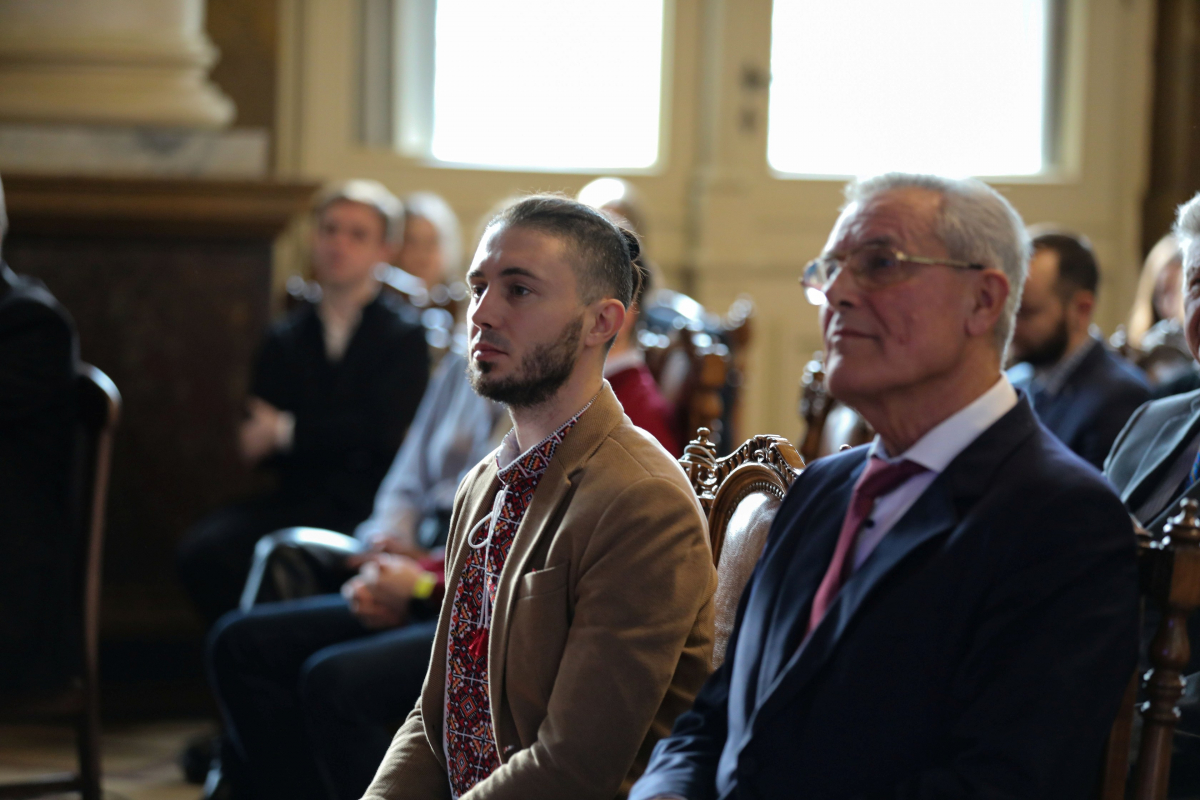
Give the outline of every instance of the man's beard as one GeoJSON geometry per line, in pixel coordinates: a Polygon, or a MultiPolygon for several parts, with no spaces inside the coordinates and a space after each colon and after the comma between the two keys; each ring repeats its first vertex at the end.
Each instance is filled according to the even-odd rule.
{"type": "Polygon", "coordinates": [[[1050,367],[1058,363],[1065,355],[1069,342],[1069,333],[1066,315],[1064,314],[1055,330],[1047,339],[1021,354],[1021,359],[1036,368],[1050,367]]]}
{"type": "Polygon", "coordinates": [[[537,345],[523,358],[515,375],[500,379],[488,379],[491,364],[468,359],[468,376],[473,389],[478,395],[513,408],[528,408],[538,406],[552,398],[573,373],[577,358],[577,349],[581,334],[583,319],[582,315],[566,324],[560,332],[547,343],[537,345]]]}

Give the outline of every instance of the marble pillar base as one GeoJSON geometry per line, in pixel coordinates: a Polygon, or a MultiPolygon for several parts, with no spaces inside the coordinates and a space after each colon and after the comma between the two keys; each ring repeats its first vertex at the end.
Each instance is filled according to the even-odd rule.
{"type": "Polygon", "coordinates": [[[268,174],[269,140],[267,131],[260,129],[235,129],[222,132],[173,128],[0,124],[0,177],[6,172],[29,174],[246,179],[262,178],[268,174]]]}

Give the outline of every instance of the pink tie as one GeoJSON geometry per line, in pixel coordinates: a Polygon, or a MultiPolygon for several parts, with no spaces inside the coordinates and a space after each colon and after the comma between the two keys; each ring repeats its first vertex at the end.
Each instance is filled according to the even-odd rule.
{"type": "Polygon", "coordinates": [[[814,598],[808,626],[809,633],[816,628],[841,588],[848,570],[847,565],[862,526],[873,509],[876,498],[892,491],[914,476],[927,470],[923,465],[907,460],[892,464],[873,456],[853,489],[848,511],[841,528],[833,557],[814,598]]]}

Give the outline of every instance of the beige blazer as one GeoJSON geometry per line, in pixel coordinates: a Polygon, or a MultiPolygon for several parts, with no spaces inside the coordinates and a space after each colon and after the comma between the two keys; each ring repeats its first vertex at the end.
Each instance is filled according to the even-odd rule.
{"type": "MultiPolygon", "coordinates": [[[[632,425],[606,381],[599,395],[558,448],[519,527],[500,579],[489,641],[489,694],[501,767],[464,796],[471,799],[610,798],[626,792],[644,768],[655,742],[668,734],[676,717],[688,708],[708,674],[713,643],[715,575],[704,517],[690,484],[676,461],[648,434],[632,425]]],[[[489,512],[499,485],[494,453],[471,471],[458,489],[447,548],[446,592],[422,696],[395,737],[365,797],[369,800],[450,797],[443,742],[448,625],[452,600],[467,553],[465,534],[489,512]]]]}

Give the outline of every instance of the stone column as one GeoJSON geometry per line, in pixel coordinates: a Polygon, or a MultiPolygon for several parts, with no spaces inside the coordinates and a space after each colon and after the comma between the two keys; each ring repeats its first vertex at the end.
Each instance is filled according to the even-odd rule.
{"type": "Polygon", "coordinates": [[[207,80],[207,75],[218,54],[204,32],[205,0],[0,0],[0,121],[25,123],[92,124],[217,130],[232,122],[234,104],[207,80]]]}

